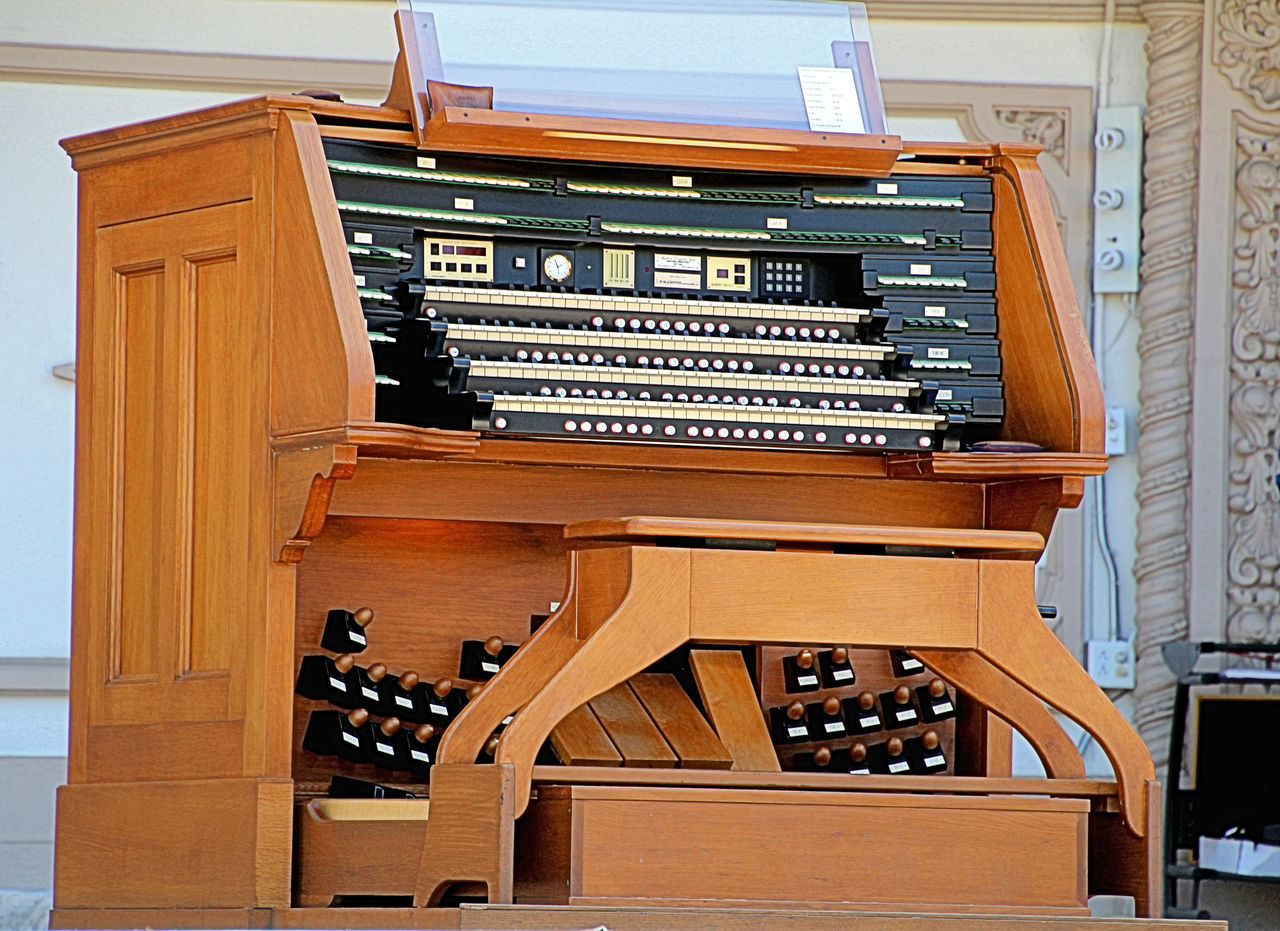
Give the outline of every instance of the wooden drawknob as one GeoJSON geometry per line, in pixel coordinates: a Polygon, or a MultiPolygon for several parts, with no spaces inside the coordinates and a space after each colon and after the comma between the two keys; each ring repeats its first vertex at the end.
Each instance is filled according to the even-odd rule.
{"type": "Polygon", "coordinates": [[[831,762],[832,753],[829,747],[823,746],[816,749],[813,755],[813,759],[816,766],[825,767],[831,762]]]}
{"type": "Polygon", "coordinates": [[[347,717],[350,723],[356,727],[362,727],[369,719],[369,714],[367,710],[362,708],[358,708],[350,711],[347,717]]]}
{"type": "Polygon", "coordinates": [[[865,760],[867,753],[867,749],[866,745],[860,742],[856,742],[850,746],[849,752],[851,760],[856,763],[865,760]]]}
{"type": "Polygon", "coordinates": [[[921,737],[922,746],[927,750],[936,750],[940,742],[939,736],[935,730],[928,730],[923,733],[921,737]]]}
{"type": "Polygon", "coordinates": [[[933,678],[928,685],[928,694],[935,699],[941,699],[946,693],[946,684],[941,678],[933,678]]]}
{"type": "Polygon", "coordinates": [[[840,701],[838,697],[834,696],[828,696],[823,702],[822,707],[825,715],[829,717],[836,716],[840,710],[840,701]]]}
{"type": "Polygon", "coordinates": [[[354,666],[355,662],[354,657],[350,654],[341,654],[334,661],[334,665],[337,670],[344,674],[350,671],[354,666]]]}
{"type": "Polygon", "coordinates": [[[400,687],[406,691],[410,691],[416,687],[420,680],[419,675],[414,671],[406,671],[400,675],[399,679],[400,687]]]}
{"type": "Polygon", "coordinates": [[[787,717],[793,720],[799,720],[805,714],[805,706],[801,701],[796,701],[789,704],[786,709],[786,713],[787,717]]]}
{"type": "Polygon", "coordinates": [[[366,673],[371,682],[378,683],[386,676],[388,670],[385,664],[381,663],[374,663],[367,668],[366,673]]]}
{"type": "Polygon", "coordinates": [[[798,668],[805,669],[812,669],[814,661],[814,655],[810,649],[802,649],[796,654],[795,661],[798,668]]]}
{"type": "Polygon", "coordinates": [[[444,698],[453,690],[453,684],[451,680],[447,678],[442,678],[435,681],[432,686],[433,693],[439,698],[444,698]]]}
{"type": "Polygon", "coordinates": [[[841,665],[845,664],[848,660],[849,651],[847,647],[837,646],[832,649],[831,654],[832,664],[841,665]]]}
{"type": "Polygon", "coordinates": [[[909,687],[905,685],[900,685],[894,690],[893,697],[896,704],[901,705],[909,704],[911,699],[911,693],[909,687]]]}
{"type": "Polygon", "coordinates": [[[360,627],[365,628],[372,622],[374,615],[373,609],[366,607],[361,607],[354,612],[353,617],[355,621],[360,627]]]}
{"type": "Polygon", "coordinates": [[[484,752],[490,756],[495,756],[500,742],[500,735],[494,733],[486,742],[484,748],[484,752]]]}
{"type": "Polygon", "coordinates": [[[497,657],[501,652],[505,644],[503,639],[497,636],[493,636],[484,641],[483,648],[485,652],[492,656],[497,657]]]}
{"type": "Polygon", "coordinates": [[[473,700],[480,694],[484,687],[484,683],[475,683],[468,687],[466,693],[468,700],[473,700]]]}
{"type": "Polygon", "coordinates": [[[889,755],[895,757],[902,755],[904,748],[903,741],[897,737],[891,737],[886,744],[886,749],[889,755]]]}
{"type": "Polygon", "coordinates": [[[427,743],[435,734],[435,727],[430,724],[422,724],[415,729],[414,734],[415,739],[420,743],[427,743]]]}
{"type": "Polygon", "coordinates": [[[400,730],[401,726],[401,721],[397,718],[393,716],[385,719],[381,722],[380,727],[381,732],[386,736],[390,737],[400,730]]]}
{"type": "Polygon", "coordinates": [[[857,702],[860,708],[865,711],[869,711],[873,709],[875,702],[875,696],[870,690],[863,690],[857,697],[857,702]]]}

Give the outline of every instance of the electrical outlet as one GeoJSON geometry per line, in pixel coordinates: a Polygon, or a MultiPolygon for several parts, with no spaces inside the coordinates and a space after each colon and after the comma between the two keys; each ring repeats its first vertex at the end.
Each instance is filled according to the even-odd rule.
{"type": "Polygon", "coordinates": [[[1140,107],[1100,107],[1097,113],[1097,132],[1095,137],[1094,240],[1093,287],[1095,293],[1134,293],[1138,291],[1141,244],[1141,216],[1143,141],[1142,113],[1140,107]]]}
{"type": "Polygon", "coordinates": [[[1128,641],[1091,640],[1086,642],[1086,668],[1093,679],[1101,688],[1112,689],[1133,689],[1135,685],[1135,656],[1134,645],[1128,641]]]}
{"type": "Polygon", "coordinates": [[[1106,408],[1105,435],[1105,453],[1110,456],[1117,456],[1124,455],[1127,451],[1126,410],[1122,407],[1115,406],[1106,408]]]}

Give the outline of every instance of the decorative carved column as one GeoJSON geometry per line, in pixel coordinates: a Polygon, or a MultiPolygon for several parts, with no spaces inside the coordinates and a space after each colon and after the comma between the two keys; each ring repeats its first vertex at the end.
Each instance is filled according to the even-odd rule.
{"type": "Polygon", "coordinates": [[[1146,46],[1148,65],[1148,96],[1143,228],[1142,287],[1138,297],[1140,376],[1139,404],[1137,557],[1134,570],[1136,579],[1137,677],[1135,723],[1159,765],[1167,758],[1173,681],[1159,650],[1163,643],[1186,638],[1188,631],[1188,527],[1192,336],[1194,288],[1203,3],[1184,0],[1149,0],[1140,4],[1140,13],[1151,29],[1146,46]]]}

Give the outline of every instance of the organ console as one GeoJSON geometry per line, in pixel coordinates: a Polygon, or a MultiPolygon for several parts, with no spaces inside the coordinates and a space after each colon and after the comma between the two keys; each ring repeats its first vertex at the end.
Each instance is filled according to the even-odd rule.
{"type": "Polygon", "coordinates": [[[1139,915],[1154,915],[1159,893],[1159,791],[1145,747],[1039,617],[1032,572],[1059,509],[1079,504],[1085,477],[1104,471],[1102,399],[1033,144],[902,143],[899,138],[500,112],[418,73],[420,21],[400,13],[402,51],[388,103],[375,108],[304,96],[267,96],[65,140],[81,186],[76,559],[70,769],[59,797],[54,928],[339,923],[362,927],[551,926],[558,905],[596,908],[574,924],[605,922],[613,909],[716,908],[824,908],[836,922],[867,912],[1080,918],[1092,893],[1133,895],[1139,915]],[[1115,779],[1087,780],[1079,753],[1047,708],[1077,720],[1111,759],[1115,779]],[[1010,727],[1024,734],[1045,764],[1048,780],[1010,776],[1010,727]],[[376,781],[407,797],[329,798],[333,779],[376,781]],[[775,854],[800,827],[822,863],[775,854]],[[378,663],[355,664],[376,611],[378,663]]]}

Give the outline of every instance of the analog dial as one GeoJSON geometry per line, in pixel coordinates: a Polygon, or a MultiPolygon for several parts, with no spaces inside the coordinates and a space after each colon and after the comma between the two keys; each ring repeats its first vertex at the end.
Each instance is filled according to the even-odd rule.
{"type": "Polygon", "coordinates": [[[560,283],[565,281],[571,276],[573,269],[572,260],[566,255],[562,253],[552,253],[544,257],[543,264],[543,271],[546,277],[553,282],[560,283]]]}

